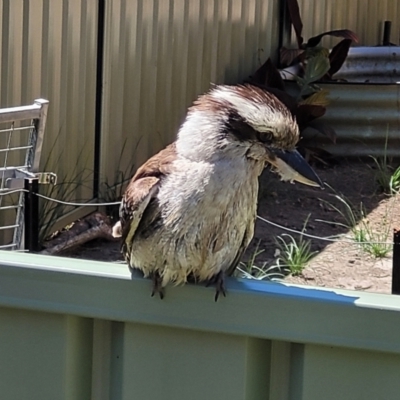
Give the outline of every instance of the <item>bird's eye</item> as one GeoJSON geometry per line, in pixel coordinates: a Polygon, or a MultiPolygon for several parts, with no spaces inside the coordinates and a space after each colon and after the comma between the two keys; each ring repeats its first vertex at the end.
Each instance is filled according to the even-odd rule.
{"type": "Polygon", "coordinates": [[[258,139],[262,142],[268,144],[272,143],[273,136],[272,132],[268,131],[264,132],[258,132],[258,139]]]}

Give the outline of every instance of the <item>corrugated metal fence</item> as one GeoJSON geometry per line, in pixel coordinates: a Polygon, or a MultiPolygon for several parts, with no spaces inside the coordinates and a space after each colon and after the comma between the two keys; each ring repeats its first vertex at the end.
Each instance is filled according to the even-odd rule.
{"type": "MultiPolygon", "coordinates": [[[[0,68],[1,85],[0,100],[0,107],[9,107],[30,104],[37,98],[44,98],[50,100],[50,105],[42,160],[42,165],[54,170],[60,176],[60,180],[71,179],[80,172],[86,169],[93,170],[94,127],[95,97],[96,93],[95,79],[97,38],[97,0],[74,0],[62,1],[36,0],[32,1],[16,0],[2,0],[0,4],[0,33],[1,37],[0,68]]],[[[92,198],[92,179],[86,179],[85,184],[76,188],[75,199],[92,198]]]]}
{"type": "Polygon", "coordinates": [[[116,0],[107,3],[106,11],[104,73],[104,96],[101,150],[101,175],[103,180],[113,181],[116,170],[127,173],[133,164],[139,164],[171,141],[184,116],[187,106],[201,93],[209,88],[210,83],[237,83],[248,77],[265,57],[277,49],[279,12],[277,0],[145,0],[116,0]]]}
{"type": "MultiPolygon", "coordinates": [[[[301,14],[304,26],[303,31],[304,38],[307,39],[313,36],[330,30],[341,29],[350,29],[357,33],[360,40],[358,45],[365,46],[374,46],[382,43],[384,21],[388,20],[392,22],[392,36],[391,41],[396,44],[400,44],[400,2],[397,0],[336,0],[298,0],[301,14]]],[[[332,39],[324,38],[324,45],[331,46],[339,40],[336,38],[332,39]]]]}
{"type": "Polygon", "coordinates": [[[319,143],[332,154],[340,156],[369,156],[380,157],[384,154],[390,157],[399,157],[400,141],[400,85],[391,85],[379,84],[373,85],[349,84],[334,85],[320,85],[329,91],[329,97],[331,101],[328,107],[327,112],[323,119],[324,123],[334,128],[338,136],[336,145],[320,136],[319,143]]]}

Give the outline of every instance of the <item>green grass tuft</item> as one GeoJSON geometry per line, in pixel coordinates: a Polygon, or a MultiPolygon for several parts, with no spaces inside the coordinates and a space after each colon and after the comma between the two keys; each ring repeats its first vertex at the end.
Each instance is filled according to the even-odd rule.
{"type": "Polygon", "coordinates": [[[379,227],[372,227],[367,217],[367,213],[362,203],[361,202],[359,208],[354,207],[350,202],[350,201],[343,196],[336,194],[334,196],[340,203],[342,207],[341,208],[337,207],[331,203],[326,202],[330,207],[341,215],[345,222],[341,223],[319,220],[320,222],[324,222],[344,227],[351,232],[351,237],[354,242],[359,244],[362,250],[376,258],[382,258],[388,255],[392,249],[392,245],[388,242],[390,238],[391,232],[389,220],[390,211],[388,208],[385,215],[382,219],[379,227]]]}
{"type": "Polygon", "coordinates": [[[248,279],[265,280],[280,280],[284,278],[284,274],[279,267],[275,266],[268,266],[267,262],[258,263],[256,259],[257,259],[259,255],[263,253],[266,249],[259,249],[260,241],[259,241],[254,252],[251,255],[247,262],[240,262],[235,272],[235,276],[248,279]]]}
{"type": "MultiPolygon", "coordinates": [[[[311,241],[307,239],[301,234],[297,240],[291,235],[287,234],[283,234],[277,237],[277,242],[279,253],[277,260],[277,267],[282,268],[293,275],[300,275],[308,263],[317,252],[311,250],[311,241]]],[[[304,233],[309,219],[309,215],[304,224],[301,232],[304,233]]]]}

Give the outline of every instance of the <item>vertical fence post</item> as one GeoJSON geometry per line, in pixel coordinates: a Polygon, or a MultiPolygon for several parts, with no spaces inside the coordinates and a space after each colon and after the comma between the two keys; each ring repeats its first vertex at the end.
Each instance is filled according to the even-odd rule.
{"type": "Polygon", "coordinates": [[[382,46],[389,46],[390,44],[391,30],[391,26],[392,22],[390,21],[385,21],[384,24],[383,40],[382,44],[384,45],[382,46]]]}
{"type": "Polygon", "coordinates": [[[393,240],[393,255],[392,276],[392,294],[395,294],[400,295],[400,230],[395,229],[394,231],[393,240]]]}
{"type": "Polygon", "coordinates": [[[37,195],[39,187],[39,182],[38,178],[25,178],[24,183],[24,189],[26,190],[24,198],[24,208],[25,206],[24,215],[24,226],[25,232],[24,236],[25,244],[25,249],[31,252],[35,252],[39,251],[39,200],[37,195]]]}

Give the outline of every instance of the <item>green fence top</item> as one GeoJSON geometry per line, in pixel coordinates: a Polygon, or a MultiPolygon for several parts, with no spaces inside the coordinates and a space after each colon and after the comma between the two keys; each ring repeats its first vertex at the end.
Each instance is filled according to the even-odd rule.
{"type": "Polygon", "coordinates": [[[131,275],[126,265],[4,251],[0,251],[0,306],[70,314],[103,319],[160,325],[303,343],[312,343],[400,353],[400,296],[290,285],[280,283],[227,279],[227,297],[214,302],[214,288],[191,284],[179,287],[167,286],[164,300],[150,296],[151,284],[149,280],[131,275]]]}

